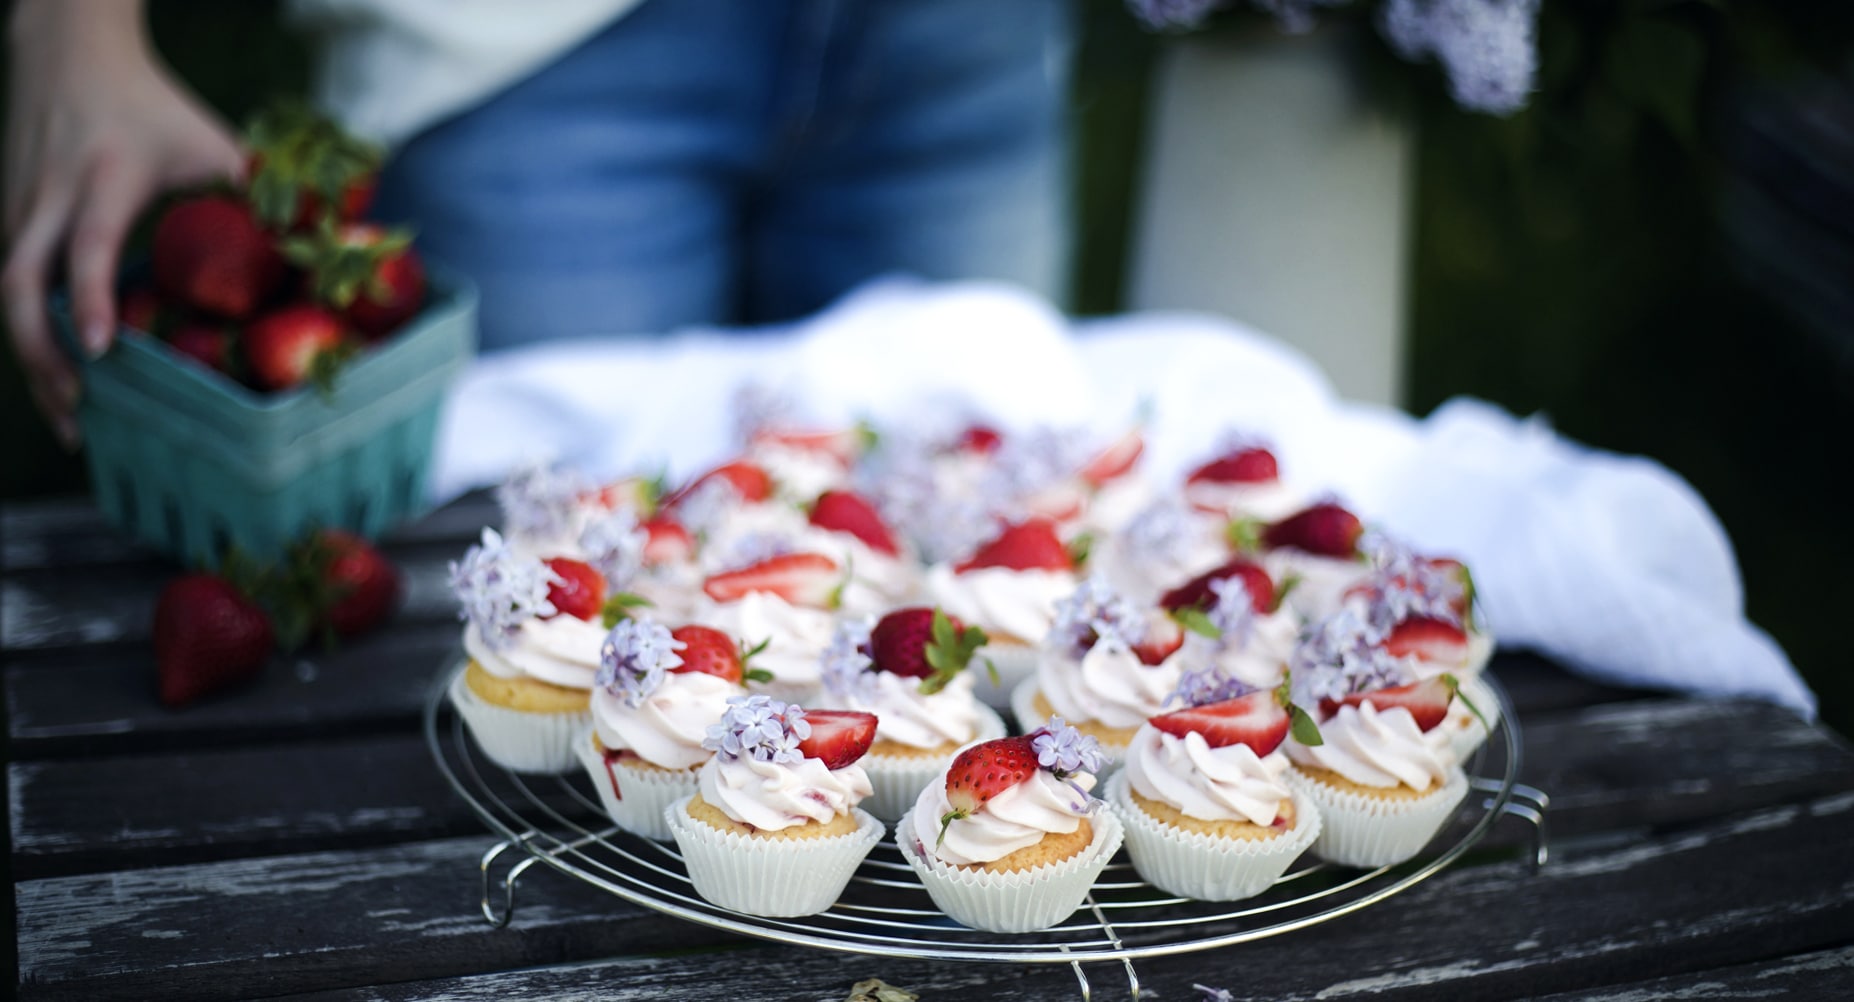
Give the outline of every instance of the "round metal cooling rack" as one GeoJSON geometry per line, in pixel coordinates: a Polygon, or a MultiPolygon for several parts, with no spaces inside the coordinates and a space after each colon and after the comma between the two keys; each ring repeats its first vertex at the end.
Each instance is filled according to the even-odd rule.
{"type": "Polygon", "coordinates": [[[1319,924],[1376,904],[1429,878],[1470,851],[1504,815],[1531,822],[1533,865],[1546,862],[1545,793],[1516,782],[1521,760],[1520,733],[1506,692],[1491,677],[1483,676],[1501,709],[1498,733],[1466,764],[1472,786],[1456,820],[1425,853],[1409,863],[1363,871],[1320,863],[1306,856],[1266,893],[1237,903],[1208,903],[1170,896],[1142,882],[1123,855],[1106,868],[1080,910],[1060,926],[1027,935],[985,933],[959,926],[936,908],[890,838],[872,851],[839,901],[822,914],[793,919],[762,918],[719,908],[696,896],[675,845],[641,838],[610,825],[584,772],[542,777],[512,773],[488,762],[445,701],[455,665],[437,683],[425,706],[425,733],[441,773],[501,840],[484,854],[481,866],[483,915],[491,924],[506,925],[514,915],[516,879],[538,862],[630,901],[687,921],[782,943],[832,950],[933,960],[1071,964],[1088,995],[1082,962],[1122,961],[1135,999],[1140,994],[1132,960],[1243,944],[1319,924]],[[491,877],[499,856],[521,854],[498,882],[491,877]],[[500,903],[491,892],[501,882],[500,903]]]}

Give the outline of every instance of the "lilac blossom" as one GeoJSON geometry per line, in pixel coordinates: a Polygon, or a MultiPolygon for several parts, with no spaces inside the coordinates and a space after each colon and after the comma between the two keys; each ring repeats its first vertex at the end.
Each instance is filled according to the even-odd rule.
{"type": "Polygon", "coordinates": [[[735,428],[740,442],[748,444],[756,433],[765,429],[789,425],[797,407],[793,396],[766,383],[748,382],[739,386],[732,396],[731,403],[735,428]]]}
{"type": "Polygon", "coordinates": [[[1023,505],[1038,495],[1071,480],[1092,455],[1093,447],[1078,430],[1043,427],[1025,433],[1006,437],[992,458],[981,486],[981,493],[1003,502],[1008,514],[1026,514],[1023,505]]]}
{"type": "Polygon", "coordinates": [[[729,697],[728,706],[720,721],[707,729],[702,746],[728,761],[746,759],[779,764],[798,764],[804,757],[797,746],[812,733],[801,706],[777,700],[763,694],[729,697]]]}
{"type": "Polygon", "coordinates": [[[557,611],[548,597],[549,585],[561,581],[540,559],[516,554],[493,529],[484,528],[479,544],[470,548],[461,560],[449,564],[449,586],[461,604],[460,618],[470,622],[484,642],[494,649],[507,649],[525,623],[534,618],[553,615],[557,611]]]}
{"type": "Polygon", "coordinates": [[[1316,706],[1324,699],[1338,699],[1347,695],[1403,685],[1415,680],[1405,661],[1390,654],[1382,645],[1385,635],[1353,608],[1346,608],[1314,626],[1302,639],[1291,659],[1294,702],[1303,706],[1316,706]]]}
{"type": "Polygon", "coordinates": [[[1367,554],[1373,568],[1366,582],[1366,592],[1370,597],[1362,613],[1376,630],[1387,633],[1399,623],[1416,618],[1433,619],[1456,626],[1464,626],[1456,605],[1466,593],[1462,583],[1452,571],[1435,565],[1421,558],[1405,544],[1380,533],[1370,533],[1361,543],[1361,550],[1367,554]]]}
{"type": "Polygon", "coordinates": [[[797,542],[787,534],[768,531],[760,531],[745,534],[732,541],[725,552],[713,558],[713,567],[722,572],[751,567],[772,558],[798,552],[797,542]]]}
{"type": "Polygon", "coordinates": [[[1007,508],[1003,498],[987,493],[988,483],[957,485],[944,483],[937,471],[943,449],[924,438],[896,431],[883,433],[879,451],[859,469],[858,487],[893,528],[911,541],[927,562],[945,562],[972,551],[995,533],[999,517],[1007,508]]]}
{"type": "Polygon", "coordinates": [[[1465,108],[1504,116],[1523,109],[1534,86],[1537,68],[1536,34],[1539,0],[1385,0],[1378,12],[1378,29],[1399,55],[1413,62],[1432,55],[1448,74],[1450,95],[1465,108]]]}
{"type": "Polygon", "coordinates": [[[626,589],[642,568],[644,549],[648,541],[648,533],[640,527],[633,512],[627,508],[617,508],[590,520],[579,535],[578,544],[590,564],[602,574],[610,589],[620,591],[626,589]]]}
{"type": "Polygon", "coordinates": [[[668,628],[646,619],[629,618],[618,621],[601,644],[599,669],[595,672],[595,683],[636,708],[662,684],[667,670],[680,666],[684,661],[675,652],[686,648],[684,642],[675,639],[668,628]]]}
{"type": "Polygon", "coordinates": [[[1175,498],[1165,498],[1153,502],[1134,515],[1123,528],[1120,538],[1128,560],[1138,566],[1162,568],[1178,566],[1187,562],[1205,546],[1202,518],[1185,503],[1175,498]]]}
{"type": "Polygon", "coordinates": [[[1082,799],[1070,806],[1078,812],[1085,812],[1098,802],[1074,777],[1079,774],[1096,775],[1107,765],[1107,758],[1096,739],[1067,724],[1061,716],[1052,716],[1034,735],[1031,748],[1037,753],[1039,766],[1051,772],[1057,779],[1065,782],[1082,799]]]}
{"type": "Polygon", "coordinates": [[[1260,690],[1233,677],[1226,675],[1214,666],[1186,669],[1181,675],[1174,691],[1168,695],[1163,705],[1170,706],[1176,703],[1184,707],[1192,707],[1239,698],[1260,690]]]}
{"type": "Polygon", "coordinates": [[[1073,593],[1056,603],[1056,615],[1046,642],[1072,659],[1079,660],[1098,643],[1112,643],[1128,650],[1145,640],[1146,623],[1130,602],[1116,592],[1103,578],[1096,576],[1084,581],[1073,593]]]}
{"type": "Polygon", "coordinates": [[[1219,632],[1218,650],[1232,649],[1246,649],[1256,628],[1257,618],[1252,597],[1242,576],[1238,574],[1212,580],[1208,586],[1215,599],[1205,615],[1219,632]]]}
{"type": "Polygon", "coordinates": [[[515,471],[496,490],[496,498],[501,509],[505,529],[513,535],[540,538],[558,537],[570,531],[575,511],[591,485],[581,474],[568,468],[536,462],[515,471]]]}
{"type": "Polygon", "coordinates": [[[854,699],[868,705],[875,697],[877,682],[870,669],[874,663],[868,652],[873,623],[870,617],[845,618],[838,623],[831,640],[821,656],[821,677],[824,688],[834,696],[844,700],[854,699]]]}
{"type": "Polygon", "coordinates": [[[731,482],[724,477],[712,477],[682,497],[675,508],[678,519],[691,534],[701,537],[712,535],[726,518],[743,503],[741,495],[731,482]]]}

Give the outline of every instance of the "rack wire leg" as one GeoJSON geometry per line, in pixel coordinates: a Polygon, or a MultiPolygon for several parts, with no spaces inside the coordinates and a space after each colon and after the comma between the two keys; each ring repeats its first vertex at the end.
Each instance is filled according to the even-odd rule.
{"type": "Polygon", "coordinates": [[[498,913],[491,895],[491,865],[502,853],[513,847],[515,843],[504,841],[492,846],[481,859],[480,868],[481,911],[487,921],[495,928],[506,927],[512,919],[515,907],[515,885],[520,875],[538,860],[530,855],[515,864],[503,878],[502,908],[498,913]]]}

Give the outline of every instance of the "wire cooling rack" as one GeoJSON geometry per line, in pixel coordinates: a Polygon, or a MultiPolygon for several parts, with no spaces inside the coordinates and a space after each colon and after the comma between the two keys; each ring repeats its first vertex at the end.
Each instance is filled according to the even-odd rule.
{"type": "Polygon", "coordinates": [[[512,773],[489,762],[448,707],[445,694],[459,664],[453,663],[430,693],[424,716],[426,735],[439,770],[500,839],[481,861],[482,910],[487,921],[501,927],[514,917],[517,880],[531,866],[542,863],[626,900],[684,920],[785,944],[847,952],[945,961],[1071,964],[1085,997],[1091,993],[1081,963],[1122,962],[1133,998],[1140,996],[1133,960],[1242,944],[1316,925],[1374,905],[1434,875],[1473,849],[1502,817],[1514,816],[1531,823],[1533,865],[1546,862],[1545,793],[1516,782],[1521,762],[1521,735],[1507,694],[1491,676],[1482,676],[1501,708],[1496,733],[1466,764],[1471,788],[1455,819],[1415,861],[1363,871],[1302,859],[1261,896],[1234,903],[1200,902],[1171,896],[1141,881],[1123,854],[1106,867],[1083,906],[1068,920],[1052,929],[1021,935],[978,932],[956,924],[936,908],[890,838],[871,852],[838,902],[822,914],[792,919],[762,918],[719,908],[696,895],[674,843],[658,843],[615,828],[603,812],[588,775],[537,776],[512,773]]]}

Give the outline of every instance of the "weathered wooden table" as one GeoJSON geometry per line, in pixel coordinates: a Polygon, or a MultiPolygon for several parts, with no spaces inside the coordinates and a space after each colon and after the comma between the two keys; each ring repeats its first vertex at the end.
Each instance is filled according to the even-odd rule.
{"type": "MultiPolygon", "coordinates": [[[[523,875],[515,922],[497,930],[479,912],[479,857],[495,840],[439,776],[419,725],[423,702],[459,635],[442,570],[494,513],[478,496],[447,507],[390,539],[387,550],[408,571],[408,603],[392,625],[335,654],[277,661],[255,687],[176,713],[156,704],[148,634],[154,595],[176,568],[120,540],[84,502],[12,504],[0,510],[0,642],[6,657],[9,817],[19,996],[26,998],[842,999],[856,980],[876,976],[934,998],[1079,998],[1077,979],[1062,965],[949,964],[808,950],[748,940],[662,916],[539,866],[523,875]]],[[[1527,750],[1522,780],[1551,793],[1552,862],[1536,874],[1526,862],[1524,825],[1501,823],[1473,859],[1360,913],[1258,943],[1138,962],[1147,998],[1195,999],[1192,982],[1225,987],[1238,999],[1771,997],[1854,998],[1854,757],[1843,739],[1766,705],[1702,701],[1596,687],[1529,656],[1501,655],[1494,666],[1518,709],[1527,750]]],[[[1125,994],[1117,964],[1089,968],[1098,999],[1125,994]]]]}

